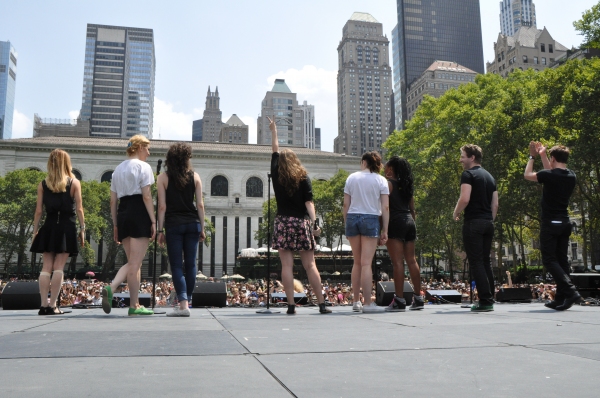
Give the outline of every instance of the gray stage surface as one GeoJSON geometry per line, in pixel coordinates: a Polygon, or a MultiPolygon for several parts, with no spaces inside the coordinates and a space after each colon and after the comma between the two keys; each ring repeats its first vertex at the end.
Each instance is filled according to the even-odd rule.
{"type": "Polygon", "coordinates": [[[471,313],[457,305],[427,305],[424,311],[398,313],[354,314],[349,307],[334,307],[331,315],[320,315],[315,307],[298,308],[297,315],[262,315],[250,308],[193,309],[191,318],[168,318],[164,315],[128,318],[126,309],[115,309],[107,316],[100,309],[78,310],[59,316],[38,316],[36,311],[0,311],[0,390],[3,397],[132,396],[223,397],[401,397],[413,396],[428,397],[600,397],[600,308],[576,306],[565,312],[556,312],[537,304],[497,304],[492,313],[471,313]]]}

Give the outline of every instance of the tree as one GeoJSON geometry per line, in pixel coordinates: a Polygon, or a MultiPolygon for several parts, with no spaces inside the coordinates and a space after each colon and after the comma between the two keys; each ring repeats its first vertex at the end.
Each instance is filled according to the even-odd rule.
{"type": "Polygon", "coordinates": [[[255,232],[254,239],[259,242],[259,246],[268,242],[268,234],[270,229],[270,233],[271,239],[273,235],[274,222],[277,212],[277,206],[276,199],[272,198],[271,200],[263,203],[263,214],[262,221],[259,225],[257,231],[255,232]],[[269,216],[269,208],[270,210],[270,226],[268,222],[269,216]]]}
{"type": "Polygon", "coordinates": [[[317,180],[312,183],[313,189],[313,199],[315,207],[316,216],[320,219],[321,223],[322,233],[321,238],[325,240],[325,246],[332,248],[336,239],[341,237],[344,233],[343,216],[342,210],[343,206],[344,190],[345,182],[349,174],[346,170],[340,169],[329,181],[321,181],[317,180]]]}
{"type": "Polygon", "coordinates": [[[573,22],[573,25],[578,32],[584,37],[584,41],[581,46],[591,48],[600,48],[600,2],[584,12],[581,19],[573,22]]]}

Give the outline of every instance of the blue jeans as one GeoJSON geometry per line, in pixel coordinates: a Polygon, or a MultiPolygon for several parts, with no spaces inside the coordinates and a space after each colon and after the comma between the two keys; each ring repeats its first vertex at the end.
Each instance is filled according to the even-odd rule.
{"type": "Polygon", "coordinates": [[[490,255],[494,232],[494,224],[492,220],[480,219],[464,220],[463,231],[463,241],[473,279],[475,281],[480,303],[482,305],[493,305],[493,298],[495,288],[490,255]]]}
{"type": "Polygon", "coordinates": [[[177,295],[179,301],[191,299],[193,290],[195,285],[197,269],[196,264],[196,259],[201,227],[199,222],[195,222],[169,227],[166,228],[166,236],[167,250],[172,273],[173,282],[177,295]]]}

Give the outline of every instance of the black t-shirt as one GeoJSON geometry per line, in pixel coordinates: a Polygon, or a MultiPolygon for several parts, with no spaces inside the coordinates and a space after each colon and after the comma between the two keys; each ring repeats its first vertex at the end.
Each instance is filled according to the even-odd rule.
{"type": "Polygon", "coordinates": [[[476,166],[463,172],[461,176],[461,184],[469,184],[472,188],[469,203],[464,211],[464,220],[479,219],[486,219],[493,220],[491,205],[492,201],[493,193],[497,190],[496,186],[496,182],[489,172],[488,172],[480,166],[476,166]]]}
{"type": "Polygon", "coordinates": [[[568,218],[568,206],[570,197],[576,185],[576,176],[574,172],[568,169],[559,169],[555,168],[550,170],[542,170],[536,173],[537,179],[539,183],[543,184],[543,193],[541,203],[542,215],[542,219],[561,219],[568,218]]]}
{"type": "Polygon", "coordinates": [[[410,202],[412,198],[410,198],[407,200],[402,196],[399,188],[399,184],[397,180],[388,179],[392,186],[389,196],[389,206],[390,218],[394,218],[396,216],[402,216],[410,213],[410,202]]]}
{"type": "Polygon", "coordinates": [[[300,182],[299,187],[292,196],[288,195],[284,186],[279,181],[278,165],[279,157],[279,153],[275,151],[272,155],[271,166],[271,171],[273,187],[275,194],[277,205],[277,214],[279,215],[303,218],[308,214],[305,203],[313,198],[311,181],[308,177],[300,182]]]}

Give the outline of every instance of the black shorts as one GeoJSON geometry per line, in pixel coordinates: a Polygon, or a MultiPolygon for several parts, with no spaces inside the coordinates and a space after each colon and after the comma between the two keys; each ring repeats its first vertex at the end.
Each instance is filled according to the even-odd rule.
{"type": "Polygon", "coordinates": [[[151,237],[151,227],[152,223],[141,194],[139,195],[125,196],[120,198],[119,201],[117,217],[118,239],[121,243],[126,238],[130,237],[135,238],[151,237]]]}
{"type": "Polygon", "coordinates": [[[395,239],[400,240],[404,242],[410,242],[416,240],[416,225],[411,215],[409,214],[402,214],[400,215],[394,216],[390,219],[388,227],[388,239],[395,239]]]}

